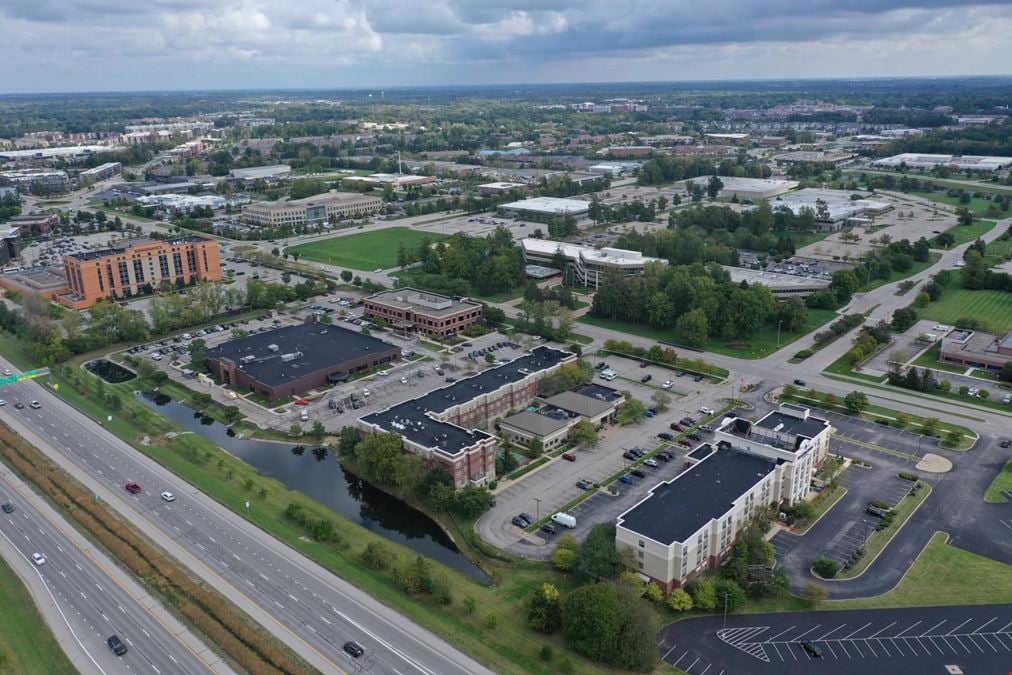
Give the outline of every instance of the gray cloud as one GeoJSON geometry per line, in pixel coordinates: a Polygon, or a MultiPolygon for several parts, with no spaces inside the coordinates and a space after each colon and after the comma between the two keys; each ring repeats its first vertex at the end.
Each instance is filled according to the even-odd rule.
{"type": "Polygon", "coordinates": [[[104,89],[110,79],[126,89],[171,86],[249,87],[254,86],[340,86],[344,85],[620,79],[635,80],[766,76],[772,69],[789,78],[792,62],[799,75],[940,74],[1007,71],[1012,58],[1008,36],[1012,30],[1012,9],[1008,2],[961,0],[537,0],[211,0],[0,0],[0,41],[8,47],[8,68],[0,72],[0,91],[65,88],[104,89]]]}

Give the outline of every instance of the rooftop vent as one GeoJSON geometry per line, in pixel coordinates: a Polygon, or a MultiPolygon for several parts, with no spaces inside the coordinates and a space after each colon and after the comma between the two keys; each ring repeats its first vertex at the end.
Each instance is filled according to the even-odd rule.
{"type": "Polygon", "coordinates": [[[304,355],[300,350],[295,352],[282,355],[281,360],[284,362],[290,362],[300,358],[304,355]]]}
{"type": "Polygon", "coordinates": [[[269,345],[268,346],[268,350],[272,352],[279,352],[280,348],[277,344],[271,344],[269,345]]]}

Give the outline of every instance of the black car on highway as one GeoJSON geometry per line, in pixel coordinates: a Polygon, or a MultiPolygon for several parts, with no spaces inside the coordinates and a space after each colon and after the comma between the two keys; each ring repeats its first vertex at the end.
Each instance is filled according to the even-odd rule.
{"type": "Polygon", "coordinates": [[[353,657],[358,658],[364,654],[364,648],[356,642],[352,641],[349,641],[344,643],[343,647],[344,651],[351,655],[353,657]]]}

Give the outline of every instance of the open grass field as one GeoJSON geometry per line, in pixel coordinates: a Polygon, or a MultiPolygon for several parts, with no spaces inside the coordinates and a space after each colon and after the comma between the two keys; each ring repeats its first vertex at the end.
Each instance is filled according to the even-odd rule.
{"type": "MultiPolygon", "coordinates": [[[[978,220],[970,225],[957,225],[945,231],[950,234],[955,238],[955,246],[967,243],[975,240],[984,234],[991,231],[996,225],[995,221],[987,220],[978,220]]],[[[934,240],[931,241],[933,247],[940,248],[934,240]]]]}
{"type": "Polygon", "coordinates": [[[3,609],[0,613],[0,673],[39,674],[77,672],[60,647],[39,613],[31,596],[16,573],[0,557],[0,605],[3,609]]]}
{"type": "Polygon", "coordinates": [[[972,317],[986,322],[994,332],[1003,334],[1012,329],[1012,293],[994,290],[971,290],[955,287],[948,287],[938,301],[929,304],[918,312],[920,317],[937,321],[949,325],[954,325],[959,318],[972,317]]]}
{"type": "Polygon", "coordinates": [[[1012,236],[1006,233],[986,245],[985,252],[985,256],[989,264],[993,266],[1008,260],[1012,259],[1012,236]]]}
{"type": "MultiPolygon", "coordinates": [[[[969,203],[964,204],[960,202],[958,197],[950,197],[946,193],[936,192],[910,192],[909,194],[918,196],[925,199],[948,205],[954,208],[963,207],[969,207],[973,213],[979,217],[1006,217],[1008,213],[1000,211],[996,214],[988,215],[988,208],[996,204],[993,201],[979,197],[972,197],[969,203]]],[[[967,191],[973,191],[976,189],[968,186],[967,191]]]]}
{"type": "Polygon", "coordinates": [[[894,589],[878,597],[825,603],[823,607],[829,609],[848,609],[1005,603],[1012,602],[1012,566],[948,545],[948,534],[940,532],[935,534],[920,556],[901,581],[894,589]]]}
{"type": "Polygon", "coordinates": [[[372,271],[379,268],[388,269],[396,266],[398,247],[402,244],[409,249],[425,238],[435,241],[445,239],[445,235],[423,232],[403,227],[395,227],[303,244],[290,248],[288,252],[297,252],[305,259],[363,271],[372,271]]]}
{"type": "MultiPolygon", "coordinates": [[[[737,347],[729,346],[723,339],[710,339],[703,347],[704,351],[747,359],[756,359],[764,357],[778,350],[777,326],[766,325],[748,341],[748,346],[737,347]]],[[[587,316],[579,318],[579,322],[655,340],[678,344],[684,344],[676,329],[661,330],[654,329],[649,326],[587,316]]],[[[833,310],[808,309],[805,323],[801,330],[793,333],[781,331],[778,347],[782,348],[801,337],[819,328],[838,316],[833,310]]]]}

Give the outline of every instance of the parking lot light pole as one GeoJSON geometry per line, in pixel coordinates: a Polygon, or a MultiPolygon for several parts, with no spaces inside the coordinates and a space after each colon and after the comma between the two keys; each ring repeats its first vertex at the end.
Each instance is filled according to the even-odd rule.
{"type": "Polygon", "coordinates": [[[724,595],[724,603],[723,626],[723,630],[726,630],[726,622],[728,607],[728,603],[729,593],[725,591],[724,595]]]}
{"type": "Polygon", "coordinates": [[[777,346],[778,350],[780,348],[781,334],[781,328],[783,321],[784,320],[780,320],[778,323],[778,329],[777,346]]]}
{"type": "Polygon", "coordinates": [[[536,502],[536,520],[540,521],[540,507],[541,499],[537,497],[534,497],[534,501],[536,502]]]}

